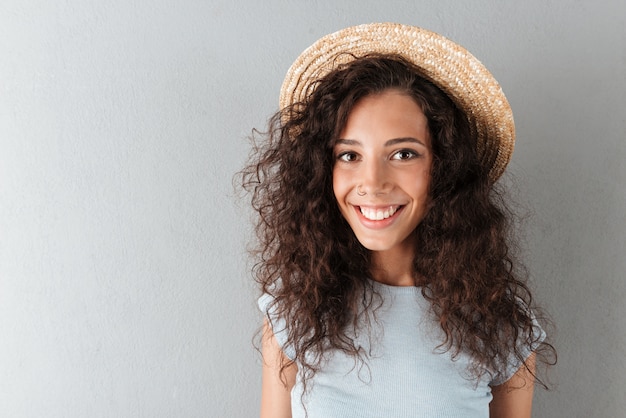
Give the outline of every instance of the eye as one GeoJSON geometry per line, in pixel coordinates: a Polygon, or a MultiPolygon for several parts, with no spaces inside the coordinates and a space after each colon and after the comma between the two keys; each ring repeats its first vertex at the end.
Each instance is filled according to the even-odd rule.
{"type": "Polygon", "coordinates": [[[348,152],[343,152],[337,155],[336,159],[340,161],[347,162],[353,162],[358,160],[358,154],[355,153],[350,151],[346,151],[348,152]]]}
{"type": "Polygon", "coordinates": [[[393,154],[392,157],[393,160],[409,160],[418,157],[419,155],[418,153],[412,150],[400,150],[393,154]]]}

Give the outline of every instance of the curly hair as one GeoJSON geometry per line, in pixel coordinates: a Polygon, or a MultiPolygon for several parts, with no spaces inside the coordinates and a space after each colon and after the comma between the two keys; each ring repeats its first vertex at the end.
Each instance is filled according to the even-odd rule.
{"type": "Polygon", "coordinates": [[[473,360],[472,374],[477,377],[487,370],[500,370],[512,353],[530,370],[519,345],[537,346],[537,360],[549,364],[555,351],[548,343],[540,343],[531,308],[536,313],[529,288],[516,272],[518,263],[511,251],[511,214],[488,174],[489,168],[481,165],[466,117],[440,88],[422,76],[412,64],[398,56],[368,55],[342,65],[315,83],[314,89],[305,101],[281,110],[271,118],[268,131],[261,142],[254,139],[249,163],[240,173],[244,190],[251,194],[252,205],[259,215],[256,231],[259,240],[254,274],[263,292],[273,296],[272,310],[288,323],[287,340],[306,379],[312,377],[319,368],[324,353],[328,350],[341,350],[361,360],[363,355],[345,330],[357,326],[359,313],[377,307],[377,295],[371,280],[370,252],[362,246],[341,214],[332,190],[333,147],[352,109],[360,99],[393,88],[414,98],[427,118],[434,155],[430,188],[432,206],[413,234],[416,256],[413,262],[415,285],[420,287],[445,335],[440,348],[453,354],[468,353],[473,360]]]}

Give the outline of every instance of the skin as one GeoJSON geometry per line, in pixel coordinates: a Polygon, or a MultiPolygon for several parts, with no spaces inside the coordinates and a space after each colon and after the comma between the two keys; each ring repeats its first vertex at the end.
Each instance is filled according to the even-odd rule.
{"type": "Polygon", "coordinates": [[[291,398],[290,393],[295,383],[297,368],[296,364],[292,364],[285,369],[282,381],[280,374],[281,362],[288,360],[281,349],[274,336],[266,320],[264,327],[262,342],[263,365],[262,374],[262,386],[260,418],[291,418],[291,398]]]}
{"type": "MultiPolygon", "coordinates": [[[[333,190],[341,212],[363,246],[372,251],[372,274],[374,279],[388,285],[403,286],[414,286],[412,262],[416,252],[409,236],[426,215],[430,202],[428,191],[433,157],[427,119],[415,101],[397,90],[388,90],[381,93],[363,98],[353,108],[334,148],[333,190]]],[[[281,381],[280,366],[288,362],[266,322],[262,344],[263,360],[263,378],[261,418],[291,418],[290,392],[295,382],[297,367],[294,363],[286,367],[281,381]]],[[[490,405],[490,418],[529,418],[531,414],[534,378],[523,366],[509,381],[492,389],[493,399],[490,405]]],[[[530,357],[529,367],[534,368],[534,357],[530,357]]]]}
{"type": "Polygon", "coordinates": [[[405,286],[414,285],[411,264],[414,255],[413,245],[409,237],[428,211],[430,174],[432,166],[432,151],[427,119],[415,101],[406,95],[394,90],[389,90],[382,93],[363,98],[353,108],[334,148],[333,190],[341,212],[350,225],[361,244],[373,252],[373,278],[390,285],[405,286]],[[386,218],[372,220],[373,215],[386,218]]]}
{"type": "Polygon", "coordinates": [[[527,361],[528,369],[522,366],[514,376],[502,385],[492,387],[492,392],[493,398],[490,404],[490,418],[531,418],[534,384],[535,356],[533,353],[527,361]]]}

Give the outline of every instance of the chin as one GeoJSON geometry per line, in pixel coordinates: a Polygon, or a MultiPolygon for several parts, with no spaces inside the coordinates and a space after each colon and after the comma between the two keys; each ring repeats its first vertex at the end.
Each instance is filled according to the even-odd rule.
{"type": "Polygon", "coordinates": [[[360,239],[357,235],[357,238],[363,247],[371,251],[381,252],[382,251],[387,251],[395,247],[397,243],[382,242],[378,240],[366,239],[360,239]]]}

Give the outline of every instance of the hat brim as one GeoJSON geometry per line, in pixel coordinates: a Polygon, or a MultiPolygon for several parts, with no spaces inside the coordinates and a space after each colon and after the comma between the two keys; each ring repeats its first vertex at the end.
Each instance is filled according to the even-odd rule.
{"type": "Polygon", "coordinates": [[[512,155],[515,139],[515,129],[511,108],[499,84],[483,64],[464,48],[439,34],[413,26],[391,23],[373,23],[346,28],[321,38],[303,52],[290,67],[282,85],[280,95],[280,105],[282,109],[294,104],[304,102],[314,88],[315,82],[339,66],[362,56],[373,53],[401,55],[419,69],[423,76],[429,79],[444,91],[466,115],[477,142],[477,150],[482,163],[489,168],[489,176],[494,182],[501,176],[512,155]]]}

